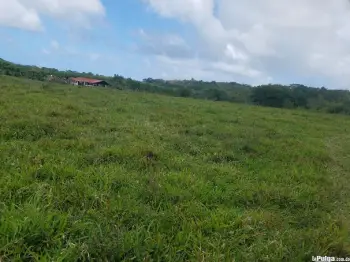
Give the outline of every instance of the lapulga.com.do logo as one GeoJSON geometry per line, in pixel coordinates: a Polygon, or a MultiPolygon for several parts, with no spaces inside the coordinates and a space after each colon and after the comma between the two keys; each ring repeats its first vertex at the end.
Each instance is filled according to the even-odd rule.
{"type": "Polygon", "coordinates": [[[350,262],[350,257],[344,258],[331,257],[325,256],[312,256],[312,261],[329,262],[335,261],[340,262],[344,262],[348,261],[350,262]]]}

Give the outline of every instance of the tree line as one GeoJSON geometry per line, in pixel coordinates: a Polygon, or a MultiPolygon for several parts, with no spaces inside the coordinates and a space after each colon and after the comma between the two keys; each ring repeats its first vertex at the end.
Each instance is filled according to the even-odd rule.
{"type": "Polygon", "coordinates": [[[141,81],[137,81],[130,78],[125,78],[119,75],[109,76],[98,75],[90,72],[62,71],[56,69],[43,67],[21,65],[13,63],[0,59],[0,74],[18,77],[22,77],[42,81],[52,81],[62,83],[68,83],[69,77],[82,77],[95,78],[107,81],[111,86],[111,88],[124,89],[145,92],[157,93],[166,95],[182,97],[189,97],[217,101],[223,101],[250,104],[262,106],[281,108],[300,108],[331,113],[350,114],[350,92],[347,90],[329,90],[324,87],[316,88],[298,84],[284,85],[273,84],[254,86],[232,82],[219,82],[213,81],[209,82],[193,80],[177,80],[169,81],[161,79],[156,79],[148,78],[141,81]]]}

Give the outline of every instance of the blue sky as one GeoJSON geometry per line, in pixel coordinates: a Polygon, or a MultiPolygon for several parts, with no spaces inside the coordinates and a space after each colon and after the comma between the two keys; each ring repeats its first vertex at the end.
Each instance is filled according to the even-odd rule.
{"type": "Polygon", "coordinates": [[[98,16],[96,23],[92,22],[92,26],[88,29],[66,22],[48,17],[44,18],[45,31],[25,30],[21,28],[3,27],[0,28],[0,35],[6,40],[0,42],[2,52],[1,57],[8,60],[20,63],[84,71],[90,71],[98,73],[111,75],[115,73],[138,78],[145,76],[142,71],[140,64],[144,64],[147,57],[135,50],[137,44],[140,40],[140,30],[154,31],[160,34],[166,33],[170,30],[174,32],[181,30],[178,22],[170,20],[164,23],[162,18],[147,10],[148,6],[138,0],[118,1],[107,0],[102,2],[105,7],[105,16],[102,21],[98,16]]]}
{"type": "Polygon", "coordinates": [[[268,0],[262,4],[259,0],[90,0],[0,0],[0,5],[4,11],[0,15],[0,57],[18,63],[97,73],[109,75],[117,74],[138,79],[149,77],[171,79],[194,79],[243,82],[251,84],[276,83],[298,83],[335,88],[350,88],[350,24],[349,3],[345,0],[328,1],[324,0],[297,0],[292,3],[286,0],[268,0]]]}

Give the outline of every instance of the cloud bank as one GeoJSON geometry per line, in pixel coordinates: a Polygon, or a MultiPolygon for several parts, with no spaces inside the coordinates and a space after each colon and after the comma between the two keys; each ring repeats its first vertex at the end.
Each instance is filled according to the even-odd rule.
{"type": "Polygon", "coordinates": [[[143,0],[158,15],[168,19],[175,19],[194,29],[199,40],[200,46],[191,46],[193,52],[199,51],[196,58],[190,56],[181,59],[166,52],[162,55],[158,54],[158,58],[167,66],[173,68],[177,66],[177,71],[181,73],[183,66],[192,65],[192,70],[199,76],[207,76],[207,69],[216,71],[218,76],[226,80],[239,78],[248,83],[279,81],[291,81],[295,79],[316,78],[336,87],[350,88],[350,3],[346,0],[297,0],[293,1],[285,0],[170,0],[143,0]]]}
{"type": "Polygon", "coordinates": [[[39,31],[44,29],[43,17],[47,16],[66,21],[71,21],[80,26],[89,26],[90,18],[103,16],[105,12],[104,8],[100,0],[0,0],[0,5],[1,9],[0,16],[0,26],[5,26],[35,31],[39,31]]]}

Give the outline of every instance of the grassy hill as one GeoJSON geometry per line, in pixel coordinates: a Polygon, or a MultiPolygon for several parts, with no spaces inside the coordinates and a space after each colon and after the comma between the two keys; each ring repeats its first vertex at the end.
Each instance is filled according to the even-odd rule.
{"type": "Polygon", "coordinates": [[[100,79],[109,83],[112,89],[127,90],[161,94],[176,97],[188,97],[205,100],[230,102],[278,108],[299,109],[306,109],[319,112],[350,115],[350,90],[340,90],[328,89],[324,87],[319,88],[296,84],[285,85],[277,84],[271,84],[255,86],[233,82],[219,82],[213,81],[209,82],[194,80],[168,80],[147,78],[140,81],[114,74],[114,76],[106,76],[90,73],[92,72],[80,72],[68,70],[62,71],[54,68],[50,68],[17,64],[0,59],[0,75],[11,76],[34,80],[45,81],[62,84],[68,83],[69,77],[84,77],[100,79]]]}
{"type": "Polygon", "coordinates": [[[245,261],[310,261],[312,255],[349,256],[350,172],[350,119],[346,116],[321,114],[304,111],[256,107],[247,105],[179,98],[139,92],[82,88],[0,76],[0,260],[5,261],[245,261]]]}

